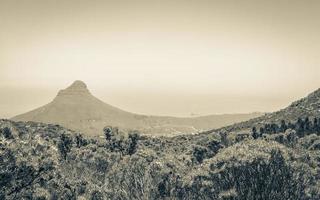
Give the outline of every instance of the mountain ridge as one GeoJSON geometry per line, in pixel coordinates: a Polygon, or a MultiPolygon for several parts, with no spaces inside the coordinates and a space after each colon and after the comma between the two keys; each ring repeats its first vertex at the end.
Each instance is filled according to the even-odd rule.
{"type": "Polygon", "coordinates": [[[179,117],[145,115],[128,112],[108,104],[93,96],[84,82],[77,80],[65,89],[59,91],[56,97],[49,103],[36,109],[30,111],[26,113],[13,117],[12,120],[19,121],[32,121],[48,123],[54,123],[59,124],[71,129],[92,135],[101,135],[103,127],[108,126],[117,126],[123,129],[135,129],[145,134],[162,135],[173,135],[189,133],[197,133],[201,131],[221,127],[262,115],[260,113],[242,114],[213,115],[183,118],[179,117]]]}

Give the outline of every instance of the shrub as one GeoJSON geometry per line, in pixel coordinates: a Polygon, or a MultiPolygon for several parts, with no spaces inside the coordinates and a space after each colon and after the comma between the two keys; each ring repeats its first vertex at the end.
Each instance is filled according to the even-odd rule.
{"type": "Polygon", "coordinates": [[[228,146],[229,144],[228,138],[227,137],[227,133],[223,131],[221,132],[219,132],[220,138],[221,138],[221,142],[224,146],[228,146]]]}
{"type": "Polygon", "coordinates": [[[208,150],[204,147],[200,146],[195,146],[193,151],[193,155],[195,159],[198,163],[202,163],[206,155],[207,151],[208,150]]]}
{"type": "MultiPolygon", "coordinates": [[[[199,167],[195,172],[190,173],[190,177],[184,185],[184,199],[221,199],[229,191],[233,191],[231,196],[227,195],[227,198],[242,200],[271,200],[294,199],[306,199],[306,181],[311,181],[307,177],[303,177],[300,170],[296,172],[296,168],[292,165],[295,163],[290,161],[288,155],[287,148],[277,143],[260,140],[258,141],[248,141],[242,144],[237,144],[220,152],[213,158],[206,161],[204,165],[199,167]]],[[[311,170],[309,167],[304,169],[309,171],[310,174],[311,170]]]]}
{"type": "Polygon", "coordinates": [[[71,137],[65,134],[61,134],[59,143],[58,144],[58,148],[62,158],[65,160],[67,155],[70,151],[72,146],[72,141],[71,137]]]}
{"type": "Polygon", "coordinates": [[[14,139],[14,137],[13,137],[11,129],[8,127],[4,127],[1,131],[4,137],[4,138],[9,139],[14,139]]]}
{"type": "Polygon", "coordinates": [[[90,200],[103,200],[104,199],[103,195],[100,191],[96,190],[92,192],[91,195],[90,200]]]}
{"type": "Polygon", "coordinates": [[[103,130],[105,137],[106,140],[108,141],[112,140],[113,136],[118,135],[119,129],[116,127],[115,127],[108,126],[103,129],[103,130]]]}
{"type": "Polygon", "coordinates": [[[139,138],[139,134],[135,132],[134,133],[130,133],[128,137],[128,144],[127,151],[129,155],[131,155],[135,153],[137,149],[137,146],[139,138]]]}
{"type": "Polygon", "coordinates": [[[253,127],[252,130],[252,136],[254,139],[258,139],[259,136],[257,131],[256,127],[253,127]]]}
{"type": "Polygon", "coordinates": [[[86,146],[88,144],[87,140],[85,140],[81,134],[77,134],[75,138],[76,140],[76,146],[79,148],[83,146],[86,146]]]}

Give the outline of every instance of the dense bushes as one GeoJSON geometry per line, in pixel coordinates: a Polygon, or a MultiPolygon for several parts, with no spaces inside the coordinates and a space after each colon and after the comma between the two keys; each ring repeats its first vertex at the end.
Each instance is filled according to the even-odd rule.
{"type": "MultiPolygon", "coordinates": [[[[185,199],[223,199],[252,200],[271,200],[294,199],[308,199],[305,190],[307,186],[304,181],[311,180],[311,177],[307,177],[300,173],[302,171],[296,171],[294,164],[294,160],[290,160],[288,149],[273,143],[269,143],[261,140],[257,142],[249,141],[224,150],[218,153],[216,157],[206,162],[204,166],[195,173],[190,172],[191,181],[186,186],[184,196],[185,199]]],[[[307,167],[305,169],[311,172],[311,168],[307,167]]]]}
{"type": "Polygon", "coordinates": [[[5,127],[1,129],[0,130],[0,134],[2,134],[4,138],[9,139],[14,139],[14,137],[13,137],[11,129],[9,127],[5,127]]]}
{"type": "Polygon", "coordinates": [[[205,158],[205,157],[207,153],[207,148],[206,148],[202,146],[195,146],[193,151],[193,155],[195,159],[198,163],[202,163],[205,158]]]}
{"type": "Polygon", "coordinates": [[[61,134],[59,143],[58,144],[58,148],[62,158],[65,160],[67,155],[70,151],[72,146],[72,141],[71,137],[65,134],[61,134]]]}
{"type": "Polygon", "coordinates": [[[16,160],[13,154],[15,153],[9,149],[2,147],[1,146],[0,152],[1,156],[0,157],[0,193],[3,193],[6,187],[10,186],[11,185],[11,181],[14,175],[14,173],[16,166],[16,160]]]}
{"type": "Polygon", "coordinates": [[[195,143],[197,144],[193,146],[193,153],[192,151],[193,157],[193,161],[196,163],[201,164],[204,160],[205,159],[211,158],[216,155],[221,148],[224,148],[220,141],[211,138],[205,142],[202,142],[202,141],[195,143]]]}
{"type": "Polygon", "coordinates": [[[99,191],[96,190],[91,193],[91,197],[90,200],[103,200],[104,199],[103,194],[99,191]]]}
{"type": "Polygon", "coordinates": [[[107,144],[106,145],[107,148],[114,152],[120,152],[124,155],[131,155],[135,153],[137,149],[138,141],[140,137],[139,133],[135,131],[127,133],[122,132],[121,133],[117,127],[111,127],[109,126],[104,128],[104,133],[107,144]]]}
{"type": "Polygon", "coordinates": [[[128,139],[127,143],[128,143],[127,153],[130,155],[134,154],[136,152],[139,138],[139,134],[136,132],[132,133],[129,133],[128,139]]]}
{"type": "Polygon", "coordinates": [[[306,135],[313,134],[311,133],[316,133],[320,136],[320,118],[314,118],[313,121],[310,121],[308,116],[304,119],[300,118],[299,117],[295,123],[288,122],[288,124],[285,120],[281,120],[280,124],[273,123],[269,124],[268,123],[263,126],[260,127],[259,132],[258,132],[256,127],[252,127],[252,136],[255,140],[256,139],[260,137],[264,134],[272,134],[283,133],[287,130],[290,129],[295,130],[297,134],[299,137],[303,137],[306,135]]]}
{"type": "Polygon", "coordinates": [[[85,146],[89,143],[88,142],[86,139],[85,140],[81,134],[76,134],[75,138],[76,140],[76,146],[79,148],[83,146],[85,146]]]}
{"type": "Polygon", "coordinates": [[[113,127],[107,127],[104,131],[105,138],[90,138],[68,131],[56,126],[43,126],[38,124],[28,123],[28,128],[20,123],[18,127],[7,122],[6,127],[19,132],[20,127],[24,127],[24,132],[29,137],[17,138],[9,141],[0,139],[0,199],[120,199],[124,200],[135,199],[226,199],[240,200],[249,199],[291,199],[314,200],[319,199],[320,161],[317,149],[320,143],[319,136],[312,134],[299,138],[296,130],[282,127],[285,132],[258,137],[254,141],[247,132],[235,133],[240,136],[232,138],[229,133],[224,133],[208,135],[189,135],[170,138],[163,137],[153,138],[145,136],[141,136],[136,132],[125,132],[113,127]]]}
{"type": "MultiPolygon", "coordinates": [[[[39,173],[35,168],[25,161],[21,162],[17,162],[17,160],[12,150],[3,147],[0,151],[0,195],[12,196],[16,196],[16,194],[21,192],[27,188],[32,184],[34,179],[38,177],[39,173]]],[[[4,199],[6,198],[1,198],[4,199]]]]}

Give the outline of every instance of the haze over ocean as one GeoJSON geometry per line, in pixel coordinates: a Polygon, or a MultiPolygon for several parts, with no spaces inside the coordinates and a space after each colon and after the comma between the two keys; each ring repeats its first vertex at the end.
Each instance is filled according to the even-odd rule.
{"type": "Polygon", "coordinates": [[[267,112],[276,110],[288,105],[292,101],[300,98],[319,87],[320,41],[319,1],[258,1],[162,1],[116,1],[85,1],[81,0],[59,1],[32,0],[28,1],[8,1],[0,0],[0,22],[1,26],[0,39],[0,117],[10,117],[48,102],[58,90],[78,79],[85,81],[96,96],[113,105],[133,112],[147,114],[182,116],[228,113],[239,113],[259,111],[267,112]]]}

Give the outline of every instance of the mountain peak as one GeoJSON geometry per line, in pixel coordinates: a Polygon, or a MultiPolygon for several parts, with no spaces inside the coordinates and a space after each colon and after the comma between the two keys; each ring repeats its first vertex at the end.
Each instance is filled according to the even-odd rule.
{"type": "Polygon", "coordinates": [[[87,85],[82,81],[81,80],[77,80],[73,82],[67,89],[79,89],[77,90],[82,89],[87,89],[87,85]]]}
{"type": "Polygon", "coordinates": [[[58,94],[58,96],[65,95],[77,95],[86,94],[90,94],[89,90],[88,90],[87,86],[84,82],[80,80],[77,80],[73,82],[70,86],[63,90],[60,90],[58,94]]]}

